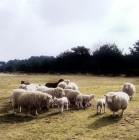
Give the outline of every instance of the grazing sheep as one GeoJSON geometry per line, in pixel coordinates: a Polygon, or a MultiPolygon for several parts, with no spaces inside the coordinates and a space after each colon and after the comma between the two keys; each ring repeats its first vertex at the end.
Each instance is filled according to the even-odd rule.
{"type": "Polygon", "coordinates": [[[52,83],[46,83],[45,86],[51,88],[56,88],[58,84],[59,83],[63,81],[64,81],[64,79],[60,79],[58,82],[52,83]]]}
{"type": "Polygon", "coordinates": [[[131,101],[133,95],[136,91],[136,90],[135,86],[131,83],[125,82],[127,83],[124,83],[122,87],[122,91],[128,94],[130,98],[131,101]]]}
{"type": "Polygon", "coordinates": [[[65,89],[69,89],[78,90],[78,88],[77,84],[76,84],[72,82],[70,82],[65,88],[65,89]]]}
{"type": "Polygon", "coordinates": [[[93,94],[87,95],[83,94],[79,94],[76,98],[76,104],[78,107],[78,109],[80,105],[83,109],[83,103],[85,103],[85,107],[86,107],[91,104],[88,102],[90,101],[96,96],[93,94]]]}
{"type": "Polygon", "coordinates": [[[128,95],[124,92],[109,92],[105,95],[104,95],[106,98],[106,104],[109,109],[113,112],[113,116],[115,117],[115,112],[116,112],[122,109],[122,111],[121,116],[122,116],[124,111],[127,107],[130,99],[128,95]]]}
{"type": "Polygon", "coordinates": [[[30,83],[26,81],[21,81],[21,84],[29,85],[30,83]]]}
{"type": "Polygon", "coordinates": [[[62,113],[64,108],[64,104],[66,106],[66,110],[68,110],[68,106],[70,103],[67,97],[63,97],[61,98],[54,98],[53,101],[54,104],[58,105],[58,111],[62,113]]]}
{"type": "Polygon", "coordinates": [[[64,89],[65,94],[65,98],[66,96],[70,102],[71,103],[77,104],[76,103],[76,97],[80,94],[81,94],[79,91],[71,89],[64,89]]]}
{"type": "Polygon", "coordinates": [[[27,107],[28,109],[28,116],[30,116],[30,109],[35,108],[36,110],[36,115],[38,115],[37,110],[42,108],[43,107],[47,106],[48,109],[49,107],[49,106],[52,101],[52,96],[46,93],[43,93],[39,91],[26,91],[26,93],[20,95],[17,101],[17,105],[20,107],[27,107]]]}
{"type": "Polygon", "coordinates": [[[44,86],[39,86],[37,89],[37,91],[39,91],[50,94],[53,98],[56,97],[56,98],[60,98],[64,96],[65,96],[65,94],[63,89],[59,87],[53,88],[48,88],[44,86]]]}
{"type": "Polygon", "coordinates": [[[99,113],[99,111],[98,110],[100,106],[100,114],[102,114],[102,109],[104,106],[104,113],[106,113],[106,103],[105,96],[104,98],[98,99],[96,103],[96,109],[98,115],[99,113]]]}
{"type": "Polygon", "coordinates": [[[36,91],[36,89],[40,86],[37,84],[31,84],[27,85],[23,84],[19,84],[21,85],[17,88],[19,89],[23,89],[29,91],[36,91]]]}

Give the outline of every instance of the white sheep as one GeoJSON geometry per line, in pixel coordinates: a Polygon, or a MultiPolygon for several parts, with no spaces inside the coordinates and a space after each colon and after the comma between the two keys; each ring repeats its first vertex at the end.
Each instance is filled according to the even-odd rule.
{"type": "Polygon", "coordinates": [[[59,87],[53,88],[49,88],[45,86],[39,86],[37,89],[37,91],[39,91],[50,94],[53,98],[56,97],[56,98],[60,98],[64,96],[65,96],[64,90],[63,89],[59,87]]]}
{"type": "Polygon", "coordinates": [[[120,111],[118,110],[122,110],[121,116],[122,116],[124,111],[127,107],[130,99],[128,95],[124,92],[109,92],[105,95],[104,95],[106,98],[106,104],[109,109],[113,112],[113,116],[115,117],[115,112],[120,111]]]}
{"type": "Polygon", "coordinates": [[[76,105],[79,107],[77,108],[82,107],[83,109],[83,103],[85,103],[85,107],[88,107],[86,106],[90,105],[90,101],[94,98],[95,98],[95,95],[93,94],[88,95],[84,94],[79,94],[76,98],[76,105]]]}
{"type": "Polygon", "coordinates": [[[40,86],[37,84],[30,84],[28,85],[24,84],[20,84],[18,88],[18,89],[22,89],[30,91],[36,91],[36,89],[40,86]]]}
{"type": "MultiPolygon", "coordinates": [[[[23,89],[14,89],[10,96],[10,100],[12,103],[14,113],[16,114],[15,109],[16,104],[17,106],[17,102],[21,94],[28,92],[27,91],[23,89]]],[[[19,109],[19,108],[18,107],[18,109],[19,109]]],[[[20,110],[21,110],[21,109],[20,108],[20,110]]]]}
{"type": "Polygon", "coordinates": [[[76,98],[80,93],[81,95],[80,91],[75,90],[71,89],[64,89],[65,95],[65,97],[67,97],[71,104],[72,103],[74,102],[75,105],[76,103],[76,98]]]}
{"type": "Polygon", "coordinates": [[[68,106],[70,103],[67,97],[64,97],[60,98],[54,98],[53,100],[53,104],[54,104],[58,105],[58,111],[62,113],[64,108],[64,106],[66,106],[66,110],[68,110],[68,106]]]}
{"type": "Polygon", "coordinates": [[[98,115],[99,113],[99,107],[100,109],[100,114],[102,114],[102,109],[104,106],[104,113],[106,113],[106,101],[105,97],[102,98],[97,100],[96,105],[96,111],[98,115]]]}
{"type": "Polygon", "coordinates": [[[67,80],[65,80],[63,81],[59,83],[58,83],[57,87],[60,87],[64,89],[69,83],[71,81],[67,80]]]}
{"type": "Polygon", "coordinates": [[[125,82],[127,83],[124,83],[122,87],[122,91],[128,94],[130,98],[130,101],[132,99],[133,95],[136,91],[136,90],[135,86],[131,83],[125,82]]]}
{"type": "Polygon", "coordinates": [[[70,82],[65,88],[65,89],[69,89],[78,90],[78,88],[77,84],[76,84],[72,82],[70,82]]]}
{"type": "Polygon", "coordinates": [[[17,101],[18,108],[19,107],[27,107],[28,109],[28,116],[30,116],[30,109],[35,108],[36,110],[36,115],[38,115],[38,114],[37,110],[42,108],[43,107],[47,106],[48,109],[51,102],[52,104],[52,96],[46,93],[43,93],[39,91],[26,91],[26,93],[20,95],[17,101]]]}

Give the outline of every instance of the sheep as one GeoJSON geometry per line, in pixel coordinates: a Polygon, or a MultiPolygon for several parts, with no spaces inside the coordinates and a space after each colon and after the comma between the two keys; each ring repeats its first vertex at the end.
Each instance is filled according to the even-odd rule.
{"type": "Polygon", "coordinates": [[[16,114],[15,109],[16,104],[17,105],[18,98],[19,98],[21,94],[28,92],[27,91],[23,89],[14,89],[10,96],[10,100],[12,103],[14,113],[16,114]]]}
{"type": "Polygon", "coordinates": [[[30,84],[28,85],[24,84],[20,84],[18,88],[19,89],[24,89],[28,91],[36,91],[36,89],[40,86],[37,84],[30,84]]]}
{"type": "Polygon", "coordinates": [[[102,114],[102,107],[104,107],[104,113],[106,113],[106,102],[105,97],[102,98],[97,100],[96,105],[96,111],[98,115],[99,113],[99,111],[98,110],[100,106],[100,114],[102,114]]]}
{"type": "Polygon", "coordinates": [[[60,87],[64,89],[70,82],[70,80],[65,80],[61,82],[56,86],[59,87],[60,87]]]}
{"type": "Polygon", "coordinates": [[[79,109],[80,105],[82,109],[83,107],[83,103],[85,103],[85,107],[86,107],[91,104],[88,102],[91,101],[94,97],[95,99],[95,95],[93,94],[88,95],[84,94],[79,94],[76,98],[76,104],[78,107],[79,109]]]}
{"type": "Polygon", "coordinates": [[[59,83],[63,81],[64,81],[64,79],[60,79],[58,82],[52,83],[46,83],[45,86],[51,88],[56,88],[58,84],[59,83]]]}
{"type": "Polygon", "coordinates": [[[130,98],[125,92],[109,92],[105,95],[104,95],[106,98],[106,104],[109,109],[113,112],[113,117],[115,117],[115,112],[120,111],[118,110],[122,110],[121,116],[122,116],[125,109],[127,108],[130,98]]]}
{"type": "Polygon", "coordinates": [[[72,82],[70,82],[65,88],[65,89],[69,89],[78,90],[78,88],[77,84],[76,84],[72,82]]]}
{"type": "Polygon", "coordinates": [[[30,109],[35,108],[36,110],[36,115],[38,115],[38,114],[37,110],[42,108],[43,107],[47,106],[48,109],[49,107],[49,106],[52,101],[52,96],[46,93],[42,93],[41,91],[26,91],[25,93],[20,95],[17,101],[17,105],[20,107],[27,107],[28,109],[28,116],[30,116],[30,109]]]}
{"type": "Polygon", "coordinates": [[[26,81],[21,81],[21,84],[29,85],[30,83],[26,81]]]}
{"type": "Polygon", "coordinates": [[[53,101],[54,104],[58,105],[58,111],[62,113],[64,108],[64,104],[66,106],[66,110],[68,110],[68,106],[70,103],[67,97],[63,97],[61,98],[54,98],[53,101]]]}
{"type": "Polygon", "coordinates": [[[64,96],[65,96],[65,94],[63,89],[59,87],[53,88],[48,88],[44,86],[40,86],[35,90],[39,91],[50,94],[50,96],[51,94],[53,98],[56,97],[56,98],[60,98],[64,96]]]}
{"type": "Polygon", "coordinates": [[[132,99],[133,95],[136,91],[136,90],[135,86],[131,83],[125,82],[127,83],[124,83],[122,87],[122,91],[128,94],[130,98],[130,101],[132,99]]]}
{"type": "Polygon", "coordinates": [[[75,105],[76,103],[76,98],[80,93],[81,95],[80,91],[75,90],[71,89],[64,89],[65,95],[65,97],[67,97],[71,104],[72,103],[74,102],[75,105]]]}

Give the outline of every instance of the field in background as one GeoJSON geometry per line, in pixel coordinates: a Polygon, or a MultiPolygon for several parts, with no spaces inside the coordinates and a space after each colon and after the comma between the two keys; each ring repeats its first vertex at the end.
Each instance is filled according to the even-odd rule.
{"type": "Polygon", "coordinates": [[[0,140],[36,140],[40,139],[45,140],[81,140],[114,140],[128,140],[139,139],[139,91],[139,77],[130,78],[120,77],[100,77],[88,75],[28,75],[0,74],[0,136],[0,140]],[[22,113],[15,114],[14,116],[11,104],[9,101],[9,97],[12,90],[18,87],[22,79],[32,83],[36,83],[44,86],[46,82],[57,82],[60,78],[67,79],[71,81],[76,83],[79,87],[79,91],[85,94],[90,94],[92,93],[96,95],[96,98],[91,101],[92,106],[87,108],[79,109],[75,106],[70,105],[68,111],[65,111],[61,114],[57,112],[57,108],[50,108],[48,111],[45,107],[40,111],[38,111],[39,115],[35,117],[35,112],[33,109],[29,118],[26,114],[27,112],[25,108],[22,113]],[[96,114],[95,106],[96,100],[100,98],[105,94],[110,91],[121,91],[121,87],[124,82],[130,82],[134,84],[137,91],[132,100],[125,111],[123,117],[118,116],[121,112],[121,110],[115,114],[118,114],[114,119],[112,116],[112,112],[107,109],[107,113],[100,115],[96,114]]]}

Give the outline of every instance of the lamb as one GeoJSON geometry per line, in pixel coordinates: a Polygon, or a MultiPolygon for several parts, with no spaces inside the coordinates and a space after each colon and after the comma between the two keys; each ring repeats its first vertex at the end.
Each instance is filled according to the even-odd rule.
{"type": "Polygon", "coordinates": [[[51,88],[56,88],[58,84],[59,83],[65,80],[63,79],[59,79],[59,81],[54,83],[46,83],[45,86],[51,88]]]}
{"type": "Polygon", "coordinates": [[[91,101],[94,97],[95,99],[95,95],[93,94],[88,95],[84,94],[79,94],[76,98],[76,104],[78,107],[79,109],[80,105],[83,109],[83,103],[85,103],[85,107],[86,107],[91,104],[90,103],[89,101],[91,101]]]}
{"type": "Polygon", "coordinates": [[[37,84],[30,84],[28,85],[24,84],[20,84],[18,88],[19,89],[23,89],[29,91],[36,91],[36,89],[40,86],[37,84]]]}
{"type": "Polygon", "coordinates": [[[52,96],[46,93],[43,93],[39,91],[26,91],[26,93],[20,95],[17,101],[17,105],[20,107],[27,107],[28,109],[28,116],[30,116],[30,109],[35,108],[36,110],[36,115],[38,115],[38,114],[37,110],[42,108],[43,107],[47,106],[48,109],[51,102],[52,104],[52,96]]]}
{"type": "Polygon", "coordinates": [[[127,108],[130,98],[125,92],[109,92],[105,95],[104,95],[106,98],[106,102],[107,106],[113,113],[113,117],[115,117],[115,112],[120,111],[118,110],[122,110],[121,116],[122,116],[125,109],[127,108]]]}
{"type": "Polygon", "coordinates": [[[75,105],[76,103],[76,98],[80,93],[81,95],[80,91],[71,89],[64,89],[65,95],[65,97],[67,97],[71,104],[72,103],[74,102],[75,105]]]}
{"type": "Polygon", "coordinates": [[[68,110],[68,106],[70,103],[67,97],[64,97],[60,98],[54,98],[53,103],[58,105],[58,111],[62,113],[64,108],[64,104],[66,106],[66,110],[68,110]]]}
{"type": "Polygon", "coordinates": [[[105,97],[102,98],[97,100],[96,105],[96,109],[98,115],[99,113],[99,111],[98,110],[100,106],[100,114],[102,114],[102,107],[104,107],[104,113],[106,113],[106,102],[105,97]]]}
{"type": "Polygon", "coordinates": [[[77,84],[76,84],[72,82],[70,82],[65,88],[65,89],[69,89],[78,90],[78,88],[77,84]]]}
{"type": "Polygon", "coordinates": [[[130,98],[130,101],[132,99],[133,95],[136,91],[136,90],[135,86],[131,83],[125,82],[127,83],[124,83],[122,87],[122,91],[128,94],[130,98]]]}
{"type": "Polygon", "coordinates": [[[48,88],[44,86],[39,86],[37,89],[37,91],[39,91],[50,94],[53,98],[56,97],[56,98],[60,98],[64,96],[65,96],[65,94],[63,89],[59,87],[53,88],[48,88]]]}

